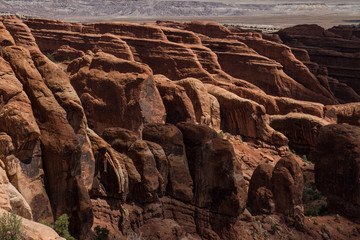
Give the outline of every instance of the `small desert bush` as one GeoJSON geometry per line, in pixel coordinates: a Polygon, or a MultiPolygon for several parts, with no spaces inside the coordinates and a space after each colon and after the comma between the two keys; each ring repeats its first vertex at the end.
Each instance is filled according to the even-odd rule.
{"type": "Polygon", "coordinates": [[[57,63],[57,62],[54,57],[51,53],[47,53],[46,55],[48,59],[55,63],[57,63]]]}
{"type": "Polygon", "coordinates": [[[321,192],[317,190],[316,185],[313,183],[306,183],[305,181],[304,185],[303,194],[303,199],[302,199],[304,207],[304,214],[307,216],[320,216],[326,214],[326,213],[328,209],[326,201],[326,198],[321,192]]]}
{"type": "Polygon", "coordinates": [[[68,240],[76,240],[75,238],[71,236],[68,229],[69,223],[69,218],[67,214],[62,214],[55,222],[54,224],[51,224],[44,221],[41,221],[41,223],[50,227],[54,229],[59,235],[60,236],[68,240]]]}
{"type": "Polygon", "coordinates": [[[16,215],[15,213],[11,212],[6,212],[8,213],[3,213],[2,217],[0,219],[0,239],[3,240],[22,240],[24,239],[24,235],[22,223],[21,218],[16,215]]]}
{"type": "Polygon", "coordinates": [[[108,239],[109,231],[105,226],[105,228],[99,227],[101,226],[96,226],[94,229],[94,238],[92,239],[97,240],[104,240],[108,239]]]}

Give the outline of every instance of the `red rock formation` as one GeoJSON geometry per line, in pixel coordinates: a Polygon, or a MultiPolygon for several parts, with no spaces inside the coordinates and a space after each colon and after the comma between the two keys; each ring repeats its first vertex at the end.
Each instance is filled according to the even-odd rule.
{"type": "Polygon", "coordinates": [[[359,143],[360,135],[360,131],[359,127],[342,124],[343,125],[329,125],[321,128],[316,147],[310,155],[310,160],[315,161],[315,175],[316,185],[321,192],[326,195],[329,209],[344,214],[349,217],[359,219],[360,210],[359,206],[360,202],[359,193],[359,165],[358,161],[360,154],[359,143]]]}
{"type": "Polygon", "coordinates": [[[289,140],[290,146],[299,148],[303,147],[305,148],[316,145],[316,141],[319,131],[321,127],[329,124],[329,122],[321,118],[306,114],[300,113],[290,113],[286,115],[274,115],[270,116],[270,126],[276,130],[284,134],[289,140]]]}
{"type": "Polygon", "coordinates": [[[62,45],[64,46],[59,47],[52,55],[56,61],[60,61],[61,62],[66,60],[70,61],[80,57],[82,57],[85,55],[83,51],[72,48],[67,45],[62,45]]]}
{"type": "Polygon", "coordinates": [[[255,170],[250,182],[249,191],[249,205],[256,215],[261,213],[270,214],[275,211],[284,215],[290,223],[300,227],[304,225],[304,217],[302,201],[303,185],[303,175],[300,167],[294,158],[287,156],[280,159],[274,167],[268,164],[259,165],[255,170]]]}
{"type": "Polygon", "coordinates": [[[220,128],[220,107],[219,103],[216,98],[207,92],[206,87],[202,82],[196,79],[192,78],[186,78],[175,83],[185,88],[186,93],[190,99],[194,108],[197,123],[205,124],[213,127],[214,129],[219,130],[220,128]]]}
{"type": "Polygon", "coordinates": [[[360,40],[356,37],[350,37],[352,34],[349,28],[344,27],[344,32],[341,31],[342,27],[338,27],[331,30],[326,30],[316,25],[300,25],[289,28],[279,31],[279,34],[285,44],[295,47],[306,49],[309,53],[311,61],[318,63],[320,65],[326,66],[329,72],[329,76],[337,79],[341,82],[351,87],[358,94],[360,94],[360,88],[358,74],[360,68],[357,54],[360,50],[359,44],[360,40]],[[347,34],[343,33],[347,30],[347,34]]]}
{"type": "MultiPolygon", "coordinates": [[[[21,82],[34,110],[34,115],[38,122],[40,129],[40,138],[42,149],[42,157],[46,180],[52,187],[48,189],[50,201],[54,215],[58,216],[65,212],[69,214],[74,224],[73,227],[82,230],[77,234],[85,236],[91,226],[91,217],[90,200],[87,190],[92,181],[93,160],[85,130],[84,115],[78,98],[65,74],[43,55],[39,51],[29,29],[20,21],[14,18],[7,18],[2,21],[13,37],[17,46],[9,46],[2,49],[4,59],[8,61],[16,76],[21,82]],[[67,196],[66,201],[63,196],[67,196]]],[[[46,198],[40,199],[46,203],[46,198]]]]}
{"type": "Polygon", "coordinates": [[[71,73],[71,82],[78,93],[82,102],[88,121],[90,127],[100,134],[105,128],[112,127],[123,127],[137,132],[140,136],[144,124],[149,123],[164,123],[165,117],[165,110],[160,97],[153,80],[151,69],[142,64],[120,59],[105,53],[99,52],[88,60],[89,56],[85,56],[83,61],[89,61],[86,65],[80,68],[70,65],[69,70],[71,73]],[[132,116],[130,122],[128,116],[132,116]],[[101,115],[97,114],[102,111],[101,115]]]}
{"type": "Polygon", "coordinates": [[[125,154],[131,158],[137,170],[142,178],[140,183],[130,188],[129,195],[132,195],[129,199],[133,198],[140,202],[152,202],[158,200],[158,197],[164,195],[166,187],[163,179],[156,167],[155,159],[146,142],[138,138],[135,133],[125,129],[117,128],[107,128],[102,135],[103,139],[110,143],[113,148],[119,152],[125,154]]]}
{"type": "Polygon", "coordinates": [[[326,106],[325,111],[325,116],[329,118],[340,124],[343,123],[347,123],[353,125],[360,126],[360,103],[350,103],[348,104],[326,106]]]}
{"type": "Polygon", "coordinates": [[[299,83],[308,89],[310,89],[318,94],[318,100],[314,99],[311,101],[321,102],[325,104],[337,103],[335,98],[316,78],[303,63],[296,59],[292,53],[291,49],[285,45],[276,43],[262,39],[250,37],[246,37],[238,39],[243,42],[248,46],[255,50],[258,53],[275,60],[280,63],[283,67],[285,73],[299,83]]]}
{"type": "Polygon", "coordinates": [[[201,208],[207,208],[212,212],[232,216],[237,216],[242,213],[245,207],[246,199],[245,181],[242,175],[241,166],[240,162],[236,158],[232,145],[227,141],[220,138],[215,131],[205,125],[199,125],[192,123],[180,123],[176,126],[182,131],[188,159],[190,173],[194,183],[194,199],[195,205],[201,208]]]}
{"type": "Polygon", "coordinates": [[[176,84],[164,76],[162,75],[155,75],[155,81],[157,89],[158,89],[166,109],[166,122],[169,123],[175,124],[182,121],[195,121],[195,114],[193,105],[191,101],[187,95],[184,88],[176,84]]]}
{"type": "Polygon", "coordinates": [[[250,100],[239,97],[238,96],[219,87],[208,84],[206,84],[206,88],[209,93],[217,98],[220,104],[222,129],[234,134],[239,134],[253,138],[258,138],[276,145],[285,145],[288,141],[286,137],[280,133],[271,128],[266,121],[265,111],[264,107],[250,100]]]}
{"type": "Polygon", "coordinates": [[[248,196],[248,200],[249,206],[253,213],[256,215],[264,213],[267,214],[272,214],[275,210],[275,206],[271,183],[272,174],[273,172],[273,166],[269,164],[260,164],[255,170],[251,178],[249,185],[248,196]]]}
{"type": "MultiPolygon", "coordinates": [[[[15,17],[2,17],[0,23],[0,207],[30,219],[51,221],[63,213],[70,214],[71,232],[81,239],[88,239],[89,229],[98,225],[109,229],[111,237],[126,239],[132,231],[145,234],[146,238],[156,237],[164,239],[234,239],[290,237],[296,239],[306,239],[309,235],[320,236],[315,230],[297,231],[292,226],[308,226],[308,221],[303,222],[302,193],[302,173],[294,159],[287,157],[275,162],[289,151],[286,143],[315,147],[319,127],[335,121],[358,125],[358,104],[334,105],[325,106],[318,102],[336,104],[331,92],[342,99],[357,99],[353,90],[327,75],[327,68],[311,61],[305,50],[292,49],[280,44],[276,35],[266,36],[258,32],[224,27],[214,23],[198,22],[185,23],[173,22],[161,22],[142,25],[123,23],[80,24],[41,19],[20,20],[15,17]],[[256,214],[272,214],[271,216],[259,215],[257,220],[245,209],[246,189],[249,180],[249,203],[256,214]],[[73,60],[54,64],[42,54],[51,53],[59,60],[73,60]],[[261,165],[250,178],[251,171],[266,158],[276,167],[261,165]],[[276,226],[278,232],[271,236],[272,226],[276,226]],[[67,65],[67,72],[58,68],[67,65]],[[247,159],[256,157],[253,163],[247,159]],[[261,229],[257,232],[248,229],[261,229]]],[[[333,39],[335,33],[314,29],[314,35],[333,39]]],[[[352,143],[345,144],[350,153],[356,155],[357,143],[350,137],[352,143]]],[[[357,40],[347,32],[341,32],[344,38],[357,40]]],[[[354,201],[347,199],[346,206],[353,207],[354,201]]],[[[334,199],[329,206],[341,206],[334,199]]],[[[358,194],[354,190],[354,200],[358,194]]]]}
{"type": "Polygon", "coordinates": [[[188,165],[188,161],[186,156],[182,133],[175,126],[168,124],[164,125],[156,124],[150,124],[146,125],[143,131],[143,139],[156,143],[162,146],[169,161],[170,168],[169,173],[168,194],[176,199],[181,200],[185,202],[193,202],[193,181],[190,175],[188,165]]]}

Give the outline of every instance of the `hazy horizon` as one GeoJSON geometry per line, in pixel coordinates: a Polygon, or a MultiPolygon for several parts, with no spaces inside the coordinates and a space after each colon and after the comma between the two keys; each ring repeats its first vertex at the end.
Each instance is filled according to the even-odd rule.
{"type": "Polygon", "coordinates": [[[330,27],[334,25],[354,23],[360,22],[360,0],[341,1],[337,0],[295,0],[291,1],[277,0],[225,0],[221,1],[217,0],[134,0],[130,1],[120,0],[90,0],[86,1],[64,0],[0,0],[0,12],[9,12],[29,16],[82,22],[87,21],[127,21],[144,22],[148,20],[181,20],[185,21],[194,20],[201,20],[214,21],[222,23],[237,24],[241,24],[270,25],[280,27],[297,24],[318,24],[325,27],[330,27]]]}

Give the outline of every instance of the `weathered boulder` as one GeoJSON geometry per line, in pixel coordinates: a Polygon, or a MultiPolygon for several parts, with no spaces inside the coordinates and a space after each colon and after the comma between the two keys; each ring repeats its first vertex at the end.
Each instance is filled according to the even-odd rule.
{"type": "Polygon", "coordinates": [[[183,140],[183,136],[180,130],[173,125],[167,124],[164,125],[160,124],[149,124],[144,127],[143,134],[143,139],[159,144],[164,150],[168,159],[169,163],[169,171],[168,184],[167,191],[169,195],[177,199],[187,202],[193,202],[193,180],[189,171],[189,167],[184,144],[183,140]]]}
{"type": "Polygon", "coordinates": [[[330,210],[341,213],[351,218],[359,219],[360,213],[360,184],[359,180],[360,173],[359,169],[360,149],[360,127],[343,124],[337,124],[335,125],[328,125],[321,128],[320,133],[317,139],[317,145],[311,153],[309,159],[315,162],[315,182],[317,187],[327,198],[328,206],[330,210]]]}
{"type": "Polygon", "coordinates": [[[289,216],[297,221],[299,220],[303,223],[304,218],[303,211],[302,199],[303,187],[303,175],[301,169],[299,165],[294,158],[288,155],[288,156],[281,158],[277,163],[274,168],[271,181],[273,190],[275,204],[275,208],[276,212],[284,214],[285,216],[289,216]]]}
{"type": "Polygon", "coordinates": [[[52,53],[52,55],[56,61],[63,62],[61,61],[70,60],[68,61],[81,57],[82,57],[86,54],[81,50],[78,50],[67,45],[62,45],[64,46],[59,47],[56,51],[52,53]]]}
{"type": "Polygon", "coordinates": [[[254,171],[249,184],[248,195],[248,200],[249,206],[253,214],[257,215],[258,214],[272,214],[275,210],[275,204],[273,196],[272,189],[271,181],[273,170],[273,166],[269,164],[261,164],[254,171]]]}
{"type": "MultiPolygon", "coordinates": [[[[20,220],[23,227],[23,230],[25,237],[26,240],[65,240],[65,239],[61,237],[51,228],[43,224],[33,221],[27,219],[20,216],[15,216],[20,220]]],[[[6,215],[10,213],[0,208],[0,216],[6,215]]]]}
{"type": "Polygon", "coordinates": [[[166,109],[166,122],[169,123],[175,124],[182,121],[196,121],[196,119],[193,105],[191,101],[186,93],[185,89],[183,87],[176,84],[172,81],[162,75],[155,75],[154,78],[156,85],[157,89],[158,89],[162,99],[162,101],[166,109]]]}
{"type": "Polygon", "coordinates": [[[109,54],[98,52],[90,61],[90,65],[84,64],[79,64],[84,66],[76,73],[71,76],[71,82],[79,95],[83,105],[88,121],[89,127],[100,134],[107,128],[112,127],[122,127],[132,130],[140,135],[144,124],[149,123],[164,123],[165,119],[165,109],[152,77],[151,70],[146,66],[142,64],[121,59],[109,54]]]}
{"type": "Polygon", "coordinates": [[[289,155],[280,159],[274,167],[268,164],[264,164],[260,165],[256,168],[250,181],[248,196],[249,205],[252,211],[256,214],[270,214],[274,212],[282,214],[290,225],[294,225],[301,228],[304,224],[304,211],[302,203],[303,183],[303,175],[300,167],[294,158],[289,155]]]}
{"type": "Polygon", "coordinates": [[[221,129],[220,128],[220,106],[216,98],[215,98],[207,92],[205,85],[199,80],[192,78],[188,78],[175,82],[180,86],[184,87],[187,95],[190,99],[194,108],[196,119],[197,122],[201,124],[205,124],[212,127],[217,130],[221,129]]]}
{"type": "Polygon", "coordinates": [[[3,165],[0,168],[0,184],[1,208],[6,210],[8,211],[12,211],[18,215],[19,215],[30,220],[33,220],[32,211],[29,205],[24,198],[12,184],[10,183],[3,165]]]}

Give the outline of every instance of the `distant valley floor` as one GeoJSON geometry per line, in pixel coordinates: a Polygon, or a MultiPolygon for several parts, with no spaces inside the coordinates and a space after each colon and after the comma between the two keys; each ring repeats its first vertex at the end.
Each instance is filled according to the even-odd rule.
{"type": "Polygon", "coordinates": [[[157,18],[153,17],[149,18],[129,18],[125,17],[111,18],[98,17],[86,18],[68,18],[67,21],[84,22],[115,21],[140,23],[151,22],[159,20],[191,21],[212,21],[216,22],[220,24],[230,24],[246,26],[252,27],[255,26],[261,28],[282,28],[291,26],[299,24],[316,24],[321,26],[325,28],[329,28],[333,26],[340,25],[346,25],[355,24],[357,25],[360,20],[360,17],[345,15],[313,16],[303,15],[299,15],[293,16],[286,14],[278,15],[275,15],[240,16],[236,17],[189,17],[161,17],[157,18]]]}

